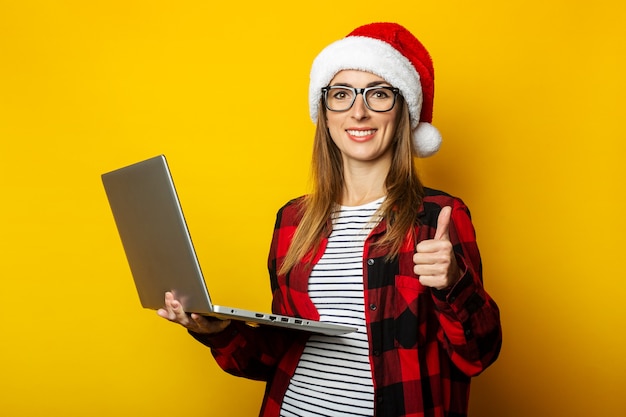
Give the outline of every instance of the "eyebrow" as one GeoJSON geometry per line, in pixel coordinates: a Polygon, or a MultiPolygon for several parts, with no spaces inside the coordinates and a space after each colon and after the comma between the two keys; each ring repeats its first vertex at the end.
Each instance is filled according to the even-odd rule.
{"type": "MultiPolygon", "coordinates": [[[[374,81],[367,84],[365,88],[373,87],[378,86],[384,85],[387,86],[392,86],[387,82],[383,80],[379,80],[381,81],[374,81]]],[[[343,86],[344,87],[350,87],[355,88],[354,86],[349,83],[344,83],[338,82],[340,83],[333,84],[329,86],[335,87],[335,86],[339,87],[343,86]]]]}

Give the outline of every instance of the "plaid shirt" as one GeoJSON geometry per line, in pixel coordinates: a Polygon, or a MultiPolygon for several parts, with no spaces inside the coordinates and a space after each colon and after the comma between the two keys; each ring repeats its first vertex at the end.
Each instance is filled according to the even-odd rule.
{"type": "MultiPolygon", "coordinates": [[[[481,262],[469,211],[461,200],[436,190],[426,189],[426,195],[418,213],[420,225],[415,228],[415,236],[408,236],[396,261],[385,262],[385,251],[372,246],[386,231],[386,221],[379,223],[365,242],[363,263],[364,295],[375,396],[375,416],[380,417],[461,417],[467,415],[470,379],[488,367],[498,357],[502,338],[498,307],[483,288],[481,262]],[[434,237],[439,212],[445,205],[453,208],[449,234],[463,277],[448,291],[441,291],[422,286],[413,271],[413,256],[417,242],[434,237]]],[[[282,399],[297,365],[307,339],[307,333],[266,327],[253,328],[234,321],[225,331],[211,336],[192,334],[200,341],[210,347],[219,365],[230,374],[268,382],[260,417],[275,417],[279,415],[282,399]]],[[[313,266],[324,253],[326,239],[317,252],[295,266],[288,275],[278,275],[277,270],[286,253],[299,221],[298,208],[302,198],[290,202],[279,210],[268,262],[273,296],[272,309],[275,314],[291,315],[317,320],[319,315],[308,295],[308,279],[313,266]]]]}

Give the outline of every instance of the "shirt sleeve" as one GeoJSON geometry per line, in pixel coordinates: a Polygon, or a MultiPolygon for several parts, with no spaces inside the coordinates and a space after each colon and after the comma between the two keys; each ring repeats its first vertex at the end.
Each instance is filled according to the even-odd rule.
{"type": "Polygon", "coordinates": [[[225,371],[233,375],[255,380],[268,381],[273,375],[278,362],[294,341],[301,337],[298,332],[285,329],[263,326],[253,327],[239,321],[233,321],[226,329],[216,334],[208,335],[189,332],[195,339],[209,347],[218,365],[225,371]]]}

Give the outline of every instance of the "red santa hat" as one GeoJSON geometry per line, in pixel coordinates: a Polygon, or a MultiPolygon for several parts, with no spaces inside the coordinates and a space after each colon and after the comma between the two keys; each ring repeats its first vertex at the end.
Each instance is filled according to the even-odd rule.
{"type": "Polygon", "coordinates": [[[344,38],[329,45],[315,58],[311,69],[309,91],[309,105],[311,118],[316,122],[319,109],[322,88],[327,86],[335,75],[342,70],[358,70],[370,72],[383,78],[393,86],[398,88],[408,105],[414,143],[420,157],[427,157],[437,153],[441,144],[441,136],[438,130],[431,124],[432,120],[434,92],[434,71],[431,57],[423,45],[406,29],[397,23],[372,23],[357,28],[344,38]]]}

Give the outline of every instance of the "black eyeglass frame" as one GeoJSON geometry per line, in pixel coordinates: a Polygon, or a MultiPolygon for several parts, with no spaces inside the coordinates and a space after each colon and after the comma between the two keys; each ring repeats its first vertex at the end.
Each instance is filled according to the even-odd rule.
{"type": "Polygon", "coordinates": [[[346,86],[337,86],[329,86],[321,88],[325,108],[330,111],[337,112],[344,112],[350,110],[353,106],[358,94],[362,94],[364,103],[369,110],[380,113],[389,112],[394,108],[397,100],[397,96],[401,94],[399,88],[388,86],[378,86],[362,88],[357,88],[346,86]],[[381,89],[390,90],[393,94],[393,102],[391,106],[388,110],[376,110],[370,107],[369,103],[367,101],[366,94],[368,91],[381,89]],[[352,101],[346,109],[342,110],[336,110],[329,108],[327,98],[329,91],[334,89],[345,89],[350,90],[354,93],[352,101]]]}

